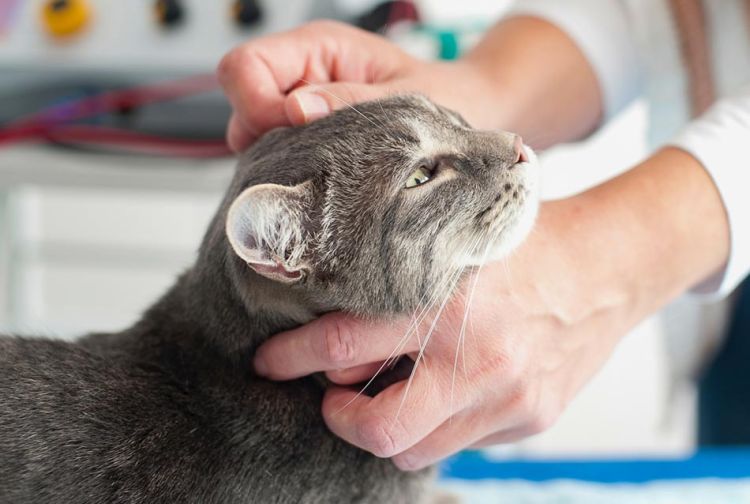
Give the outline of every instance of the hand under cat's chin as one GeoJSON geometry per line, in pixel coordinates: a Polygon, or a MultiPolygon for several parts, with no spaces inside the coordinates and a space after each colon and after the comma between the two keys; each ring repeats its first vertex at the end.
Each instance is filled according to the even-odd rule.
{"type": "Polygon", "coordinates": [[[433,308],[417,327],[418,338],[404,339],[414,325],[413,316],[380,323],[360,320],[340,313],[329,314],[304,327],[280,335],[262,346],[258,354],[271,375],[283,379],[323,370],[335,385],[327,389],[323,405],[324,419],[331,430],[345,440],[380,457],[392,457],[399,469],[418,470],[466,447],[511,442],[542,431],[551,426],[576,392],[598,369],[611,347],[613,340],[592,344],[611,324],[596,307],[580,310],[587,302],[576,295],[576,287],[587,281],[577,263],[594,258],[571,255],[585,251],[577,245],[576,223],[593,217],[581,215],[586,205],[575,198],[542,204],[536,230],[511,257],[487,264],[475,274],[467,277],[446,306],[433,308]],[[418,363],[410,379],[394,383],[372,398],[350,385],[361,383],[382,370],[384,361],[405,354],[418,363]],[[583,348],[600,347],[601,354],[584,353],[583,348]]]}

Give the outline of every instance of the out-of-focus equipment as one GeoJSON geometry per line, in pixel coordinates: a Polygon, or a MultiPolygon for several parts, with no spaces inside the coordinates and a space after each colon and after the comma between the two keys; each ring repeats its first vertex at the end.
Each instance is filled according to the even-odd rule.
{"type": "Polygon", "coordinates": [[[157,155],[200,157],[226,155],[230,153],[223,140],[198,139],[186,137],[168,137],[128,130],[126,126],[128,116],[133,110],[216,89],[217,84],[213,75],[205,75],[152,85],[102,93],[91,97],[63,102],[11,123],[0,131],[0,145],[27,141],[44,140],[71,147],[105,149],[121,152],[139,152],[157,155]],[[108,116],[124,116],[123,124],[119,127],[107,124],[104,118],[108,116]]]}
{"type": "Polygon", "coordinates": [[[163,26],[168,28],[179,25],[184,18],[185,14],[184,8],[179,0],[157,0],[155,6],[156,20],[163,26]]]}
{"type": "Polygon", "coordinates": [[[229,156],[223,137],[231,109],[211,75],[223,54],[247,39],[295,27],[315,17],[347,18],[333,1],[287,0],[280,2],[265,0],[0,0],[0,157],[8,146],[44,143],[72,150],[187,157],[229,156]]]}
{"type": "MultiPolygon", "coordinates": [[[[42,142],[70,149],[196,157],[228,155],[223,138],[231,109],[210,77],[223,53],[250,38],[292,28],[312,19],[329,18],[351,23],[389,37],[420,57],[451,59],[457,57],[485,25],[466,21],[471,5],[461,6],[461,15],[437,15],[434,2],[402,0],[286,0],[282,2],[267,0],[0,0],[0,156],[4,147],[19,143],[42,142]]],[[[469,13],[467,19],[478,19],[478,15],[469,13]]]]}
{"type": "Polygon", "coordinates": [[[89,21],[91,14],[91,9],[88,3],[84,0],[46,0],[43,5],[41,12],[42,22],[48,33],[54,37],[68,37],[76,34],[82,31],[86,26],[89,21]]]}
{"type": "Polygon", "coordinates": [[[262,20],[263,12],[257,0],[235,0],[232,6],[232,15],[238,26],[243,28],[255,25],[262,20]]]}

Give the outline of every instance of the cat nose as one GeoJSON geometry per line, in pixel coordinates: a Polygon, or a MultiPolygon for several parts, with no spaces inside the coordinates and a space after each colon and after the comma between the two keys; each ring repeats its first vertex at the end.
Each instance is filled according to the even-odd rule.
{"type": "Polygon", "coordinates": [[[514,150],[516,157],[515,163],[527,162],[529,161],[528,156],[525,150],[522,137],[519,135],[515,135],[514,141],[513,146],[514,144],[514,150]]]}

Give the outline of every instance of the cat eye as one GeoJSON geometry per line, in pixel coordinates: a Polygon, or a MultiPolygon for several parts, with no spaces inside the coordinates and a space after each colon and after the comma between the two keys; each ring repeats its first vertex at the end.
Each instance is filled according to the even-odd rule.
{"type": "Polygon", "coordinates": [[[430,180],[432,175],[432,171],[426,166],[422,165],[409,176],[405,185],[405,188],[412,188],[421,185],[430,180]]]}

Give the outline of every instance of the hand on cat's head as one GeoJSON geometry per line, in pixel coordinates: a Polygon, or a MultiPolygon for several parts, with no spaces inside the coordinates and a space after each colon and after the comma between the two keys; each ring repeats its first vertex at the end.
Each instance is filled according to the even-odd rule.
{"type": "Polygon", "coordinates": [[[420,92],[451,108],[458,110],[476,127],[490,127],[495,123],[490,121],[487,100],[491,100],[495,86],[485,82],[484,74],[464,61],[448,65],[417,60],[384,38],[341,23],[330,21],[315,21],[293,30],[250,40],[226,54],[216,71],[234,110],[227,132],[227,142],[235,152],[241,152],[266,132],[278,126],[301,125],[353,104],[400,93],[420,92]],[[475,89],[476,93],[464,93],[465,89],[475,89]]]}

